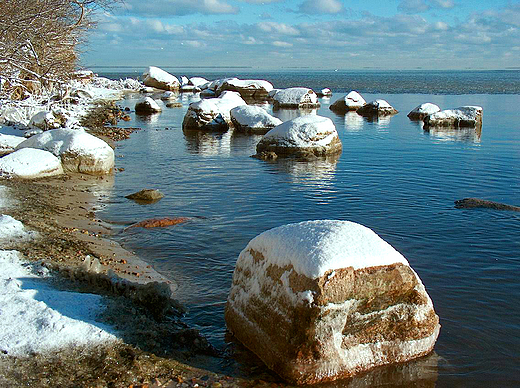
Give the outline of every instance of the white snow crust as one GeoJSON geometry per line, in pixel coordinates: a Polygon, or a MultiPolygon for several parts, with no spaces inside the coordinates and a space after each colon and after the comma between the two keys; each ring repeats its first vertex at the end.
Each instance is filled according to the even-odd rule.
{"type": "Polygon", "coordinates": [[[273,97],[275,101],[281,105],[291,105],[312,104],[317,104],[318,100],[317,96],[311,89],[302,87],[294,87],[296,88],[291,88],[279,90],[273,97]]]}
{"type": "Polygon", "coordinates": [[[339,136],[331,119],[322,116],[314,115],[305,115],[283,123],[274,128],[264,135],[264,139],[277,139],[278,143],[283,144],[288,147],[308,148],[309,147],[327,146],[335,138],[339,136]]]}
{"type": "Polygon", "coordinates": [[[189,83],[194,86],[198,87],[202,87],[204,85],[208,83],[208,80],[202,77],[193,77],[189,79],[189,83]]]}
{"type": "Polygon", "coordinates": [[[281,120],[271,115],[264,109],[260,107],[256,106],[245,105],[241,105],[231,109],[230,114],[232,118],[238,122],[241,126],[253,129],[272,128],[282,124],[281,120]]]}
{"type": "Polygon", "coordinates": [[[240,254],[238,261],[252,249],[262,254],[266,262],[262,265],[266,268],[272,264],[281,267],[292,265],[295,271],[312,279],[320,278],[329,270],[352,267],[356,270],[362,268],[387,265],[398,263],[409,265],[407,261],[402,255],[370,229],[359,224],[347,221],[325,220],[318,220],[285,225],[266,231],[254,238],[240,254]]]}
{"type": "Polygon", "coordinates": [[[29,126],[32,127],[44,130],[50,129],[54,129],[58,128],[62,125],[56,118],[52,112],[46,111],[40,111],[31,118],[29,122],[29,126]]]}
{"type": "Polygon", "coordinates": [[[441,111],[440,107],[438,105],[431,103],[424,103],[414,108],[410,113],[410,114],[414,113],[419,114],[432,114],[441,111]]]}
{"type": "Polygon", "coordinates": [[[36,232],[31,232],[26,230],[23,224],[19,221],[8,215],[3,215],[3,213],[0,217],[0,246],[6,243],[11,242],[16,242],[17,240],[21,240],[28,239],[36,237],[36,232]]]}
{"type": "Polygon", "coordinates": [[[161,112],[163,110],[162,109],[159,105],[153,98],[149,97],[145,97],[137,101],[135,105],[135,109],[137,110],[139,106],[140,106],[142,110],[144,106],[147,111],[161,112]]]}
{"type": "Polygon", "coordinates": [[[30,148],[23,148],[1,158],[0,159],[0,177],[9,178],[18,178],[29,179],[60,175],[64,173],[60,159],[51,153],[43,150],[30,148]]]}
{"type": "Polygon", "coordinates": [[[349,107],[360,107],[366,104],[366,102],[364,98],[356,91],[351,91],[344,97],[346,106],[349,107]]]}
{"type": "Polygon", "coordinates": [[[247,89],[259,90],[263,89],[267,91],[268,93],[273,90],[273,85],[269,82],[265,80],[243,80],[236,78],[230,78],[232,79],[227,79],[222,82],[219,86],[220,89],[224,84],[227,84],[238,88],[247,89]]]}
{"type": "Polygon", "coordinates": [[[476,120],[476,118],[482,114],[483,109],[479,106],[464,106],[454,109],[449,109],[434,113],[429,116],[431,122],[448,119],[455,118],[463,120],[476,120]]]}
{"type": "Polygon", "coordinates": [[[178,79],[173,75],[159,68],[151,65],[143,75],[144,79],[144,83],[146,84],[148,80],[155,80],[162,83],[173,86],[180,84],[178,79]]]}
{"type": "Polygon", "coordinates": [[[13,152],[16,147],[22,142],[26,140],[24,137],[11,135],[0,134],[0,156],[13,152]]]}

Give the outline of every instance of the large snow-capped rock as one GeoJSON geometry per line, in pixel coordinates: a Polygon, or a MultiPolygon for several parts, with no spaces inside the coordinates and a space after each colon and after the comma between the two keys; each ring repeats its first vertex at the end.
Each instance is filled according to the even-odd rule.
{"type": "Polygon", "coordinates": [[[278,125],[282,124],[281,120],[271,115],[264,109],[258,106],[242,105],[231,109],[230,114],[231,120],[235,128],[239,131],[260,134],[264,134],[278,125]]]}
{"type": "Polygon", "coordinates": [[[191,130],[192,129],[211,130],[226,131],[231,123],[230,110],[241,105],[246,105],[246,102],[240,97],[239,93],[226,91],[221,94],[219,98],[214,98],[204,99],[190,104],[183,120],[183,129],[191,130]]]}
{"type": "Polygon", "coordinates": [[[262,157],[262,154],[269,153],[273,153],[279,156],[311,157],[332,155],[340,153],[342,149],[342,145],[335,127],[332,121],[328,118],[316,115],[305,115],[283,123],[265,134],[261,141],[258,143],[256,148],[258,157],[262,157]]]}
{"type": "Polygon", "coordinates": [[[202,77],[193,77],[189,79],[189,84],[194,85],[192,86],[198,87],[202,89],[204,84],[205,85],[209,83],[209,81],[208,80],[202,77]]]}
{"type": "Polygon", "coordinates": [[[408,117],[412,120],[414,120],[418,121],[422,120],[427,116],[434,113],[438,112],[441,110],[439,106],[435,104],[431,103],[424,103],[411,110],[407,116],[408,117]]]}
{"type": "Polygon", "coordinates": [[[278,91],[272,96],[274,103],[275,109],[286,108],[315,108],[319,107],[318,98],[316,94],[312,89],[301,87],[295,87],[293,88],[283,89],[278,91]]]}
{"type": "Polygon", "coordinates": [[[402,255],[370,229],[358,224],[346,221],[321,220],[287,225],[266,231],[253,239],[239,255],[234,272],[225,312],[227,326],[234,336],[264,361],[266,365],[291,383],[309,384],[349,377],[382,365],[404,362],[427,354],[432,351],[440,329],[439,320],[433,309],[433,305],[420,279],[402,255]]]}
{"type": "Polygon", "coordinates": [[[245,99],[249,99],[262,100],[266,99],[269,92],[273,90],[273,86],[270,82],[263,80],[243,80],[236,78],[232,78],[230,79],[226,79],[217,85],[216,90],[216,94],[219,95],[224,91],[232,91],[240,93],[241,97],[245,99]]]}
{"type": "Polygon", "coordinates": [[[381,99],[378,99],[366,104],[360,108],[355,111],[359,114],[363,116],[384,116],[393,115],[399,112],[394,108],[385,100],[381,99]]]}
{"type": "Polygon", "coordinates": [[[481,106],[464,106],[455,109],[445,110],[428,115],[423,119],[425,128],[434,127],[467,127],[474,128],[482,125],[482,119],[483,111],[481,106]]]}
{"type": "Polygon", "coordinates": [[[138,114],[149,114],[158,113],[162,111],[162,109],[156,101],[150,97],[145,97],[137,102],[136,101],[135,108],[135,112],[138,114]]]}
{"type": "Polygon", "coordinates": [[[345,112],[356,110],[364,106],[366,103],[365,99],[356,91],[352,91],[348,93],[348,94],[334,102],[329,108],[331,110],[335,112],[342,113],[347,113],[345,112]]]}
{"type": "Polygon", "coordinates": [[[176,77],[169,73],[157,67],[150,66],[147,70],[143,75],[143,82],[145,86],[152,87],[164,90],[169,90],[174,91],[180,89],[180,82],[176,77]]]}
{"type": "Polygon", "coordinates": [[[11,135],[0,134],[0,156],[4,156],[4,155],[12,153],[18,145],[22,142],[26,140],[24,137],[11,135]]]}
{"type": "Polygon", "coordinates": [[[60,158],[65,172],[77,172],[89,174],[100,175],[109,173],[114,168],[114,151],[106,142],[94,136],[87,133],[81,129],[77,130],[66,128],[47,131],[31,137],[18,145],[16,149],[29,148],[34,148],[48,151],[60,158]]]}
{"type": "Polygon", "coordinates": [[[16,151],[4,157],[0,158],[0,177],[7,178],[30,179],[47,177],[51,176],[60,175],[64,173],[60,159],[49,152],[44,150],[29,148],[25,148],[16,151]]]}

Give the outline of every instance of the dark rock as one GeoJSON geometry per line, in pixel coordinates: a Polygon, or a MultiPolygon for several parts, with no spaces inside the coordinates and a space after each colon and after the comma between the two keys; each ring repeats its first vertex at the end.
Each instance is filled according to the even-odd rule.
{"type": "Polygon", "coordinates": [[[473,208],[487,208],[497,210],[520,211],[520,207],[511,205],[504,204],[492,201],[475,198],[463,198],[465,199],[455,201],[455,207],[458,208],[470,209],[473,208]]]}
{"type": "Polygon", "coordinates": [[[155,202],[156,202],[163,198],[164,196],[160,191],[153,189],[144,189],[140,191],[126,196],[124,197],[130,199],[137,201],[146,202],[148,203],[155,202]]]}

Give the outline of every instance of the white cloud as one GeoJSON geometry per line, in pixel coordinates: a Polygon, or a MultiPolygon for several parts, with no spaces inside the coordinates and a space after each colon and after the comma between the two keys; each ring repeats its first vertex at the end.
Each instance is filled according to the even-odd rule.
{"type": "Polygon", "coordinates": [[[123,6],[131,13],[141,16],[150,17],[160,17],[177,15],[179,16],[199,13],[204,15],[215,14],[238,14],[239,8],[232,6],[228,2],[220,0],[156,0],[152,1],[134,0],[127,0],[123,6]]]}
{"type": "Polygon", "coordinates": [[[340,0],[305,0],[299,7],[299,12],[311,15],[318,14],[336,14],[342,12],[344,8],[340,0]]]}
{"type": "Polygon", "coordinates": [[[256,25],[260,30],[264,32],[275,33],[282,35],[299,35],[299,30],[292,26],[288,25],[284,23],[268,22],[261,22],[256,25]]]}
{"type": "Polygon", "coordinates": [[[427,4],[425,0],[402,0],[398,6],[398,10],[402,12],[409,13],[420,13],[428,11],[430,9],[430,5],[427,4]]]}
{"type": "Polygon", "coordinates": [[[453,8],[455,7],[455,3],[451,0],[430,0],[431,4],[436,7],[450,9],[448,8],[453,8]]]}
{"type": "Polygon", "coordinates": [[[272,41],[272,45],[278,47],[286,48],[293,47],[293,44],[289,43],[290,42],[278,41],[274,41],[273,43],[272,41]]]}

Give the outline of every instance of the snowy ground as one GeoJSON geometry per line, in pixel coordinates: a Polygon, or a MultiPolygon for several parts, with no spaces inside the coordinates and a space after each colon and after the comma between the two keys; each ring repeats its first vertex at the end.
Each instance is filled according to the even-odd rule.
{"type": "MultiPolygon", "coordinates": [[[[96,317],[103,309],[101,296],[97,295],[56,290],[51,284],[52,277],[45,268],[38,264],[27,263],[20,252],[3,249],[14,240],[39,238],[35,232],[27,231],[22,223],[7,215],[0,215],[0,354],[16,356],[21,356],[61,349],[69,346],[86,345],[95,345],[118,340],[112,329],[96,321],[96,317]]],[[[0,185],[0,211],[6,207],[6,188],[0,185]]]]}

